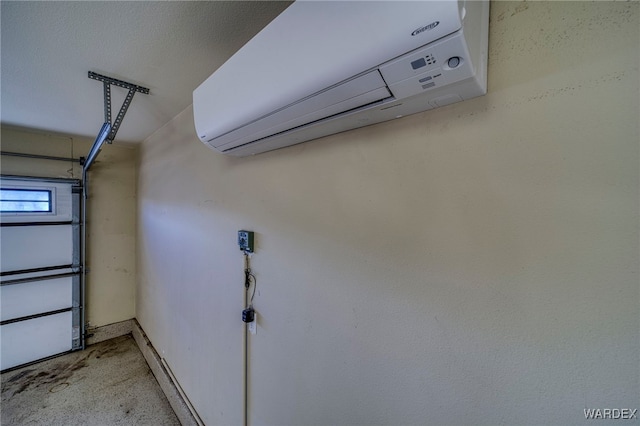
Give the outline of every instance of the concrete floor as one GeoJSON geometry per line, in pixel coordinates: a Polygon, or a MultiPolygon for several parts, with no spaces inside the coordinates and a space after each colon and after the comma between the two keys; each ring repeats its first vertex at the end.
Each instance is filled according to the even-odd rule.
{"type": "Polygon", "coordinates": [[[86,350],[71,353],[0,375],[1,388],[0,425],[93,425],[97,426],[122,425],[181,425],[132,337],[127,335],[89,346],[86,350]]]}

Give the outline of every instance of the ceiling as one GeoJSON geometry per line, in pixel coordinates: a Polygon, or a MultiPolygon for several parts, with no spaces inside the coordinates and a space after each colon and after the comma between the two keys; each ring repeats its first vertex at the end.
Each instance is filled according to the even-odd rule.
{"type": "MultiPolygon", "coordinates": [[[[192,91],[254,35],[290,4],[290,2],[246,1],[80,1],[61,2],[0,1],[1,56],[0,69],[0,120],[2,124],[94,139],[104,121],[103,83],[87,77],[89,71],[150,88],[150,95],[136,93],[114,142],[135,143],[145,139],[192,103],[192,91]]],[[[112,86],[112,120],[116,117],[128,90],[112,86]]]]}

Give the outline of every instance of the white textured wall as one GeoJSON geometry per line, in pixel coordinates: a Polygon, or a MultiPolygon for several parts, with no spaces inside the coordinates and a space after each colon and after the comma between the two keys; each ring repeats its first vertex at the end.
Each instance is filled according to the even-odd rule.
{"type": "MultiPolygon", "coordinates": [[[[101,326],[133,318],[135,314],[136,245],[135,241],[137,157],[139,151],[133,146],[109,145],[104,147],[90,171],[90,195],[88,215],[88,238],[87,263],[90,270],[87,280],[87,320],[91,326],[101,326]]],[[[81,138],[74,138],[3,126],[1,134],[1,146],[3,151],[76,158],[87,155],[93,141],[81,138]]],[[[81,167],[76,163],[2,156],[0,170],[2,174],[80,179],[82,175],[81,167]]]]}
{"type": "Polygon", "coordinates": [[[242,256],[236,245],[237,229],[255,230],[258,248],[251,262],[259,283],[254,305],[259,313],[259,333],[251,338],[250,423],[267,425],[584,424],[583,408],[640,408],[639,219],[639,53],[639,3],[497,2],[492,4],[490,40],[489,95],[463,103],[250,158],[234,159],[210,151],[196,139],[190,108],[142,144],[139,176],[137,317],[208,425],[242,423],[242,256]]]}

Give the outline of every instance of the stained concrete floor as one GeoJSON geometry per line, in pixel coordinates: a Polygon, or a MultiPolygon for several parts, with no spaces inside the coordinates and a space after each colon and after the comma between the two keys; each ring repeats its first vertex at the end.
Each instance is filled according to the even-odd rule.
{"type": "Polygon", "coordinates": [[[62,425],[66,426],[75,425],[107,426],[114,425],[181,425],[132,337],[123,336],[90,346],[82,351],[75,352],[5,373],[0,375],[1,389],[0,425],[62,425]]]}

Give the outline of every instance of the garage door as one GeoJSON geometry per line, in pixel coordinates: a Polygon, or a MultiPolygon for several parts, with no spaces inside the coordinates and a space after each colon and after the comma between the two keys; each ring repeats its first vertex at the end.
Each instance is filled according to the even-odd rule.
{"type": "Polygon", "coordinates": [[[81,332],[81,299],[80,206],[81,185],[78,180],[36,179],[9,177],[0,177],[0,278],[0,338],[0,369],[4,370],[62,353],[82,348],[83,344],[81,332]]]}

